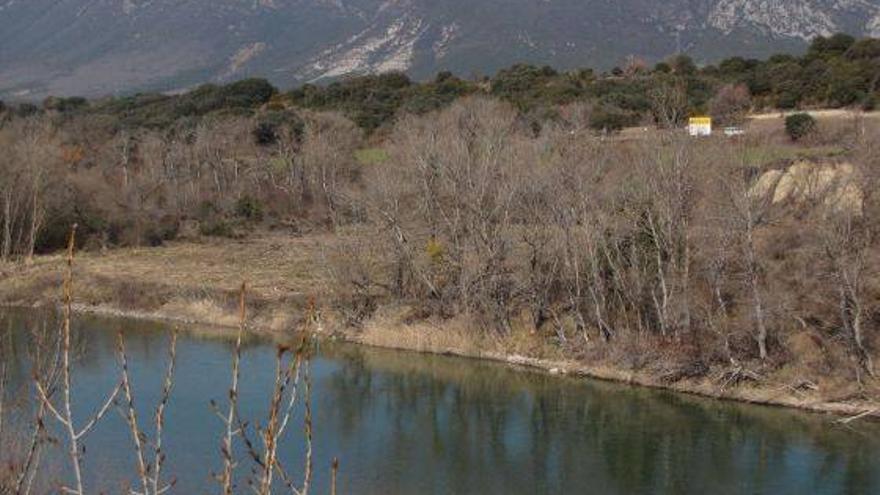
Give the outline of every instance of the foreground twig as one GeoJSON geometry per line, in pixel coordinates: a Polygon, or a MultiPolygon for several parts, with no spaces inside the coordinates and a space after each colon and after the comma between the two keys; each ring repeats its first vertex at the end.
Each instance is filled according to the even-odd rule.
{"type": "Polygon", "coordinates": [[[68,443],[68,453],[74,477],[74,487],[63,486],[62,491],[79,495],[85,495],[82,473],[82,459],[85,451],[81,449],[81,441],[93,429],[109,410],[121,390],[122,384],[117,385],[100,408],[80,427],[76,426],[72,412],[71,338],[72,292],[76,226],[75,224],[70,233],[67,252],[67,271],[65,279],[63,292],[64,300],[62,332],[61,365],[61,405],[57,408],[50,399],[50,395],[40,380],[35,380],[39,399],[64,428],[68,443]]]}
{"type": "MultiPolygon", "coordinates": [[[[246,425],[239,420],[239,429],[249,455],[258,467],[258,478],[255,483],[254,491],[260,495],[268,495],[272,493],[273,477],[277,473],[283,483],[293,495],[302,495],[306,490],[311,474],[309,470],[305,473],[302,487],[298,487],[288,472],[278,461],[277,450],[290,422],[299,398],[298,387],[303,367],[308,365],[304,339],[287,364],[284,364],[284,355],[290,350],[284,346],[279,347],[276,356],[275,377],[272,398],[271,396],[267,424],[263,427],[257,427],[257,431],[262,441],[262,448],[258,449],[254,442],[248,437],[246,425]]],[[[311,439],[309,435],[307,449],[311,453],[311,439]]],[[[308,409],[309,395],[304,398],[308,409]]]]}
{"type": "Polygon", "coordinates": [[[163,485],[160,481],[161,469],[165,459],[162,449],[162,435],[164,424],[164,412],[169,400],[173,384],[174,369],[176,353],[177,332],[173,333],[169,349],[169,362],[163,383],[161,398],[155,414],[155,439],[153,443],[153,455],[151,460],[147,459],[146,450],[147,437],[140,428],[134,402],[128,363],[123,335],[120,331],[118,338],[118,354],[122,372],[122,387],[126,401],[125,417],[132,435],[138,466],[138,474],[142,488],[141,492],[132,491],[132,493],[146,495],[159,495],[166,492],[173,486],[174,482],[163,485]]]}
{"type": "MultiPolygon", "coordinates": [[[[41,460],[42,446],[47,440],[45,421],[47,410],[45,403],[40,400],[32,424],[32,429],[26,454],[19,470],[15,485],[14,494],[19,495],[27,495],[31,493],[41,460]]],[[[53,396],[57,388],[58,376],[60,372],[60,351],[61,339],[55,338],[46,343],[46,332],[33,331],[34,340],[33,353],[35,383],[42,382],[49,398],[53,396]],[[48,357],[42,352],[51,348],[51,353],[48,357]],[[48,358],[45,369],[40,365],[48,358]]]]}
{"type": "MultiPolygon", "coordinates": [[[[75,248],[75,229],[70,235],[67,254],[67,271],[64,283],[63,320],[53,363],[48,369],[48,374],[41,374],[42,367],[36,366],[34,382],[39,400],[39,409],[27,461],[14,493],[20,495],[30,493],[39,459],[40,446],[46,429],[43,425],[43,417],[50,414],[62,426],[68,443],[68,454],[73,476],[72,484],[59,488],[64,493],[85,495],[82,466],[85,451],[82,441],[87,434],[92,431],[114,404],[119,405],[130,431],[136,453],[139,489],[130,489],[131,495],[163,495],[174,486],[174,481],[163,483],[161,474],[165,459],[162,444],[165,412],[173,389],[176,357],[177,333],[173,333],[169,349],[169,356],[160,399],[155,412],[155,437],[152,442],[142,430],[135,405],[135,397],[124,336],[119,332],[117,350],[121,373],[120,381],[101,406],[82,426],[77,425],[72,414],[71,330],[73,263],[75,248]],[[53,400],[56,390],[61,397],[57,402],[53,400]]],[[[225,495],[232,495],[236,489],[234,472],[237,465],[233,442],[240,435],[259,469],[259,479],[252,486],[259,495],[272,495],[274,476],[278,476],[294,495],[306,495],[309,491],[313,472],[312,419],[311,398],[312,382],[308,364],[307,337],[294,351],[287,362],[285,356],[292,348],[283,346],[277,351],[275,379],[268,421],[265,428],[256,428],[262,440],[262,451],[258,451],[246,434],[246,425],[239,416],[238,404],[242,345],[246,322],[246,285],[242,284],[239,297],[239,327],[233,354],[232,375],[227,410],[222,415],[212,401],[215,411],[223,420],[225,431],[222,441],[223,472],[216,476],[225,495]],[[300,486],[278,461],[278,447],[289,426],[299,399],[298,385],[301,379],[305,382],[304,403],[304,426],[306,453],[303,478],[300,486]]],[[[332,490],[335,495],[338,461],[334,459],[332,467],[332,490]]],[[[0,377],[0,394],[5,383],[0,377]]],[[[0,395],[0,415],[4,406],[0,395]]],[[[0,433],[4,425],[0,417],[0,433]]]]}
{"type": "MultiPolygon", "coordinates": [[[[156,437],[155,444],[155,467],[152,482],[153,491],[154,495],[158,495],[166,489],[160,489],[160,479],[161,469],[165,459],[162,442],[162,434],[164,427],[164,413],[169,401],[173,386],[176,359],[177,337],[176,330],[172,335],[172,339],[169,348],[169,355],[168,366],[163,384],[163,388],[160,402],[156,409],[155,418],[156,437]]],[[[173,486],[174,480],[171,483],[173,486]]]]}
{"type": "Polygon", "coordinates": [[[302,490],[300,491],[301,495],[307,495],[309,491],[312,476],[313,462],[312,456],[313,452],[312,437],[313,437],[311,399],[312,383],[309,368],[306,368],[304,375],[306,390],[305,389],[306,399],[304,404],[305,410],[305,416],[304,420],[305,424],[306,446],[306,457],[302,490]]]}
{"type": "Polygon", "coordinates": [[[122,383],[127,407],[125,416],[131,431],[138,463],[138,472],[141,482],[144,495],[149,493],[149,486],[147,468],[143,445],[144,437],[139,427],[131,387],[128,364],[123,337],[121,333],[118,336],[118,354],[122,370],[122,383]]]}
{"type": "Polygon", "coordinates": [[[228,408],[225,416],[221,416],[225,426],[225,432],[221,446],[221,453],[224,465],[223,471],[219,477],[223,495],[232,495],[234,490],[234,483],[233,472],[236,465],[233,450],[233,438],[241,432],[237,427],[237,411],[238,389],[240,370],[241,348],[246,319],[246,285],[243,281],[240,287],[239,302],[239,325],[233,355],[231,383],[228,400],[228,408]]]}
{"type": "MultiPolygon", "coordinates": [[[[277,452],[278,445],[288,423],[297,398],[297,387],[300,376],[301,359],[299,353],[294,357],[290,365],[286,367],[286,371],[282,371],[284,348],[279,348],[276,357],[276,372],[275,385],[270,403],[269,419],[265,428],[262,432],[264,451],[261,462],[263,469],[258,492],[262,495],[269,495],[271,491],[273,476],[278,467],[277,452]],[[286,405],[282,410],[285,395],[292,382],[292,389],[286,405]]],[[[282,477],[286,479],[286,473],[282,473],[282,477]]]]}

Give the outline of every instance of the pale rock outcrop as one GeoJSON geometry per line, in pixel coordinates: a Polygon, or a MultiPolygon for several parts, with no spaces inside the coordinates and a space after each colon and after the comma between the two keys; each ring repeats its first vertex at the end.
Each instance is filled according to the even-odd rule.
{"type": "Polygon", "coordinates": [[[860,215],[862,213],[864,197],[863,192],[858,182],[858,172],[851,163],[825,164],[804,161],[798,161],[784,170],[770,170],[761,175],[749,191],[751,197],[767,197],[772,194],[772,204],[790,203],[804,205],[811,203],[821,205],[831,211],[842,212],[860,215]]]}

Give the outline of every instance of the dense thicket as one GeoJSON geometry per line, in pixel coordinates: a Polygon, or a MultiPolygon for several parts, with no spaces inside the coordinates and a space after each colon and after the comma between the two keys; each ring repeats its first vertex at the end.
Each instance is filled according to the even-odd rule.
{"type": "Polygon", "coordinates": [[[872,374],[880,321],[880,204],[875,197],[880,177],[876,130],[858,138],[845,164],[764,163],[760,156],[768,148],[765,135],[741,140],[693,140],[675,132],[641,140],[612,142],[557,126],[547,126],[537,135],[519,122],[516,108],[482,97],[461,102],[429,118],[407,117],[392,131],[387,164],[370,170],[356,202],[367,212],[365,228],[348,231],[333,271],[342,307],[356,324],[390,301],[403,311],[404,319],[430,318],[439,321],[466,316],[469,325],[505,337],[526,329],[542,334],[566,351],[613,358],[616,366],[638,368],[660,365],[671,380],[704,374],[717,365],[739,370],[748,361],[813,371],[824,377],[843,370],[849,380],[872,374]]]}
{"type": "Polygon", "coordinates": [[[338,208],[333,199],[340,180],[349,185],[356,178],[355,151],[360,147],[361,133],[351,121],[334,114],[297,113],[285,110],[263,111],[253,115],[216,113],[196,119],[183,118],[164,128],[117,128],[95,114],[58,115],[50,113],[12,119],[0,127],[0,209],[0,257],[5,259],[63,247],[71,223],[79,224],[82,242],[96,247],[156,245],[175,237],[201,235],[237,236],[260,224],[297,229],[304,220],[313,225],[324,225],[338,217],[338,208]]]}

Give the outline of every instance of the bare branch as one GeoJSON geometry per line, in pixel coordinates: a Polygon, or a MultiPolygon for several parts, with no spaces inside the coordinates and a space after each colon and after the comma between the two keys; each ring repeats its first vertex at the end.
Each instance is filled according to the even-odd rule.
{"type": "Polygon", "coordinates": [[[232,495],[234,490],[233,472],[236,464],[234,460],[233,447],[233,439],[237,434],[234,428],[237,416],[238,386],[239,382],[241,351],[242,340],[246,322],[246,283],[243,282],[240,287],[239,304],[239,325],[233,354],[232,369],[232,381],[228,398],[228,410],[223,420],[225,424],[225,434],[222,441],[221,449],[224,465],[223,471],[220,477],[220,482],[224,495],[232,495]]]}

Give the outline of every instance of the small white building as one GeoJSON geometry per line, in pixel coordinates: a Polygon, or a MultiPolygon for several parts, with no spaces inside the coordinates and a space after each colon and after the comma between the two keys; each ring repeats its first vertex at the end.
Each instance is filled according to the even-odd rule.
{"type": "Polygon", "coordinates": [[[708,136],[712,135],[712,117],[690,117],[688,127],[689,135],[695,137],[708,136]]]}

